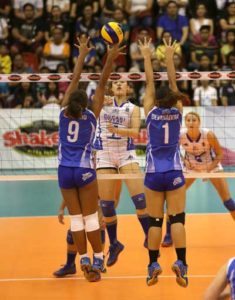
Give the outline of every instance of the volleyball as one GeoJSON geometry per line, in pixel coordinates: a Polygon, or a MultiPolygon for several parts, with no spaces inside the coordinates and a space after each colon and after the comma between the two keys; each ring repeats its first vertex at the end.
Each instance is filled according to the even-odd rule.
{"type": "Polygon", "coordinates": [[[109,22],[102,27],[101,31],[101,35],[104,40],[108,43],[112,45],[113,44],[119,44],[122,42],[123,38],[123,32],[120,24],[116,22],[109,22]]]}

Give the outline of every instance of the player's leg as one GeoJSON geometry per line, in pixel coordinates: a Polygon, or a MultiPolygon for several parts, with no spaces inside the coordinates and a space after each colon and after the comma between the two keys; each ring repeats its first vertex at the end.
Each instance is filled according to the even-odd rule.
{"type": "MultiPolygon", "coordinates": [[[[117,218],[115,201],[116,181],[111,179],[108,179],[104,181],[100,180],[99,183],[99,188],[100,204],[102,211],[110,243],[109,252],[109,256],[107,260],[107,266],[112,266],[117,261],[119,253],[123,250],[124,246],[118,241],[117,234],[117,218]]],[[[113,168],[101,168],[97,170],[97,174],[117,174],[117,170],[113,168]]]]}
{"type": "MultiPolygon", "coordinates": [[[[143,179],[139,178],[140,179],[125,179],[125,182],[136,210],[137,217],[144,232],[145,236],[144,244],[146,248],[147,247],[147,243],[148,225],[148,214],[146,208],[146,202],[145,198],[144,189],[143,179]]],[[[139,166],[138,163],[130,163],[122,166],[119,170],[121,174],[141,174],[141,171],[139,166]]]]}
{"type": "Polygon", "coordinates": [[[169,218],[171,225],[171,229],[172,237],[177,257],[177,261],[173,264],[172,269],[176,275],[176,280],[179,285],[185,287],[188,285],[187,271],[186,252],[186,234],[184,225],[185,223],[185,208],[186,192],[185,188],[184,179],[182,172],[176,171],[166,173],[166,177],[167,191],[166,193],[167,207],[169,218]]]}
{"type": "Polygon", "coordinates": [[[214,186],[223,202],[223,203],[226,208],[230,213],[233,219],[235,220],[235,200],[232,198],[230,193],[228,184],[225,178],[211,178],[210,180],[213,185],[214,186]]]}
{"type": "MultiPolygon", "coordinates": [[[[170,223],[168,215],[167,214],[166,227],[166,233],[164,237],[163,241],[161,245],[163,246],[161,247],[170,247],[173,243],[171,233],[171,223],[170,223]]],[[[186,181],[186,190],[194,183],[195,179],[191,178],[187,178],[186,181]]]]}
{"type": "Polygon", "coordinates": [[[147,283],[149,286],[155,284],[158,280],[158,276],[162,271],[160,266],[158,262],[159,252],[160,245],[162,236],[162,227],[164,215],[164,210],[165,194],[162,187],[162,181],[160,177],[162,175],[159,173],[146,173],[145,178],[145,190],[144,188],[146,198],[147,208],[149,216],[148,245],[149,259],[148,270],[147,283]]]}

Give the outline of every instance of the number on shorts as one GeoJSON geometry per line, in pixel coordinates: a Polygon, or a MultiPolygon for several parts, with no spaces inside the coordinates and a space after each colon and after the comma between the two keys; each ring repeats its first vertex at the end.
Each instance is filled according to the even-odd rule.
{"type": "Polygon", "coordinates": [[[162,128],[164,128],[164,144],[168,144],[169,142],[169,123],[167,123],[163,125],[162,128]]]}
{"type": "Polygon", "coordinates": [[[79,132],[79,123],[76,121],[70,121],[68,128],[68,132],[67,139],[69,142],[73,142],[72,143],[77,141],[79,132]]]}

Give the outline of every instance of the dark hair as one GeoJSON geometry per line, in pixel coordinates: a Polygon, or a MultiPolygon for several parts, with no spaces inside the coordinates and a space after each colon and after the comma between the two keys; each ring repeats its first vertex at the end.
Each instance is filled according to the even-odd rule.
{"type": "Polygon", "coordinates": [[[77,89],[77,90],[71,93],[69,97],[69,103],[67,109],[68,118],[69,117],[76,118],[81,118],[82,114],[82,113],[87,106],[88,102],[88,98],[86,93],[85,91],[81,89],[77,89]]]}
{"type": "Polygon", "coordinates": [[[231,33],[235,34],[235,30],[234,29],[230,29],[226,31],[226,38],[229,36],[227,35],[231,33]]]}
{"type": "Polygon", "coordinates": [[[212,26],[206,25],[202,25],[199,30],[200,32],[204,30],[210,31],[211,27],[212,26]]]}
{"type": "Polygon", "coordinates": [[[157,89],[156,94],[156,98],[157,106],[161,108],[170,108],[176,105],[177,101],[181,99],[181,93],[179,92],[177,93],[172,91],[169,87],[165,86],[161,86],[161,87],[157,89]]]}
{"type": "Polygon", "coordinates": [[[23,6],[23,10],[24,12],[26,8],[29,7],[30,7],[34,10],[35,10],[35,6],[32,4],[28,2],[29,3],[24,4],[23,6]]]}
{"type": "Polygon", "coordinates": [[[168,2],[166,6],[168,8],[170,4],[175,4],[177,7],[178,9],[178,5],[176,1],[172,1],[172,0],[168,2]]]}

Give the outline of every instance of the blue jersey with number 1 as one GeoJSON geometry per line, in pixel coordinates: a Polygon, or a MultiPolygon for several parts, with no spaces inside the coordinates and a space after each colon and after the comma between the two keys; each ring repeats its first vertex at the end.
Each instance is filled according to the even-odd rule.
{"type": "Polygon", "coordinates": [[[182,170],[179,146],[179,142],[180,130],[182,122],[182,115],[177,108],[172,108],[168,109],[162,108],[154,107],[149,113],[146,120],[147,130],[149,142],[148,142],[146,154],[146,173],[162,172],[166,172],[174,170],[182,170]]]}
{"type": "Polygon", "coordinates": [[[87,109],[83,111],[81,118],[77,119],[73,119],[66,117],[64,109],[62,109],[60,114],[59,131],[59,165],[64,166],[70,167],[74,167],[93,168],[92,157],[92,144],[94,139],[96,127],[96,118],[93,112],[87,109]]]}

